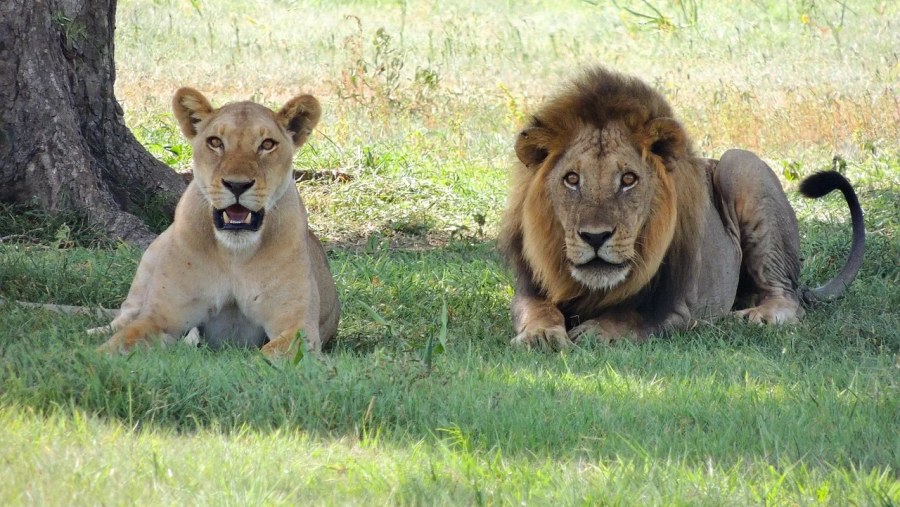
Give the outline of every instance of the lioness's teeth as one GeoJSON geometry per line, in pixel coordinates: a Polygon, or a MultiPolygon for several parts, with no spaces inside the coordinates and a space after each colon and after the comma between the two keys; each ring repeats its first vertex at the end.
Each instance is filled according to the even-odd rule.
{"type": "Polygon", "coordinates": [[[230,223],[230,221],[228,215],[226,211],[222,211],[222,218],[224,223],[230,223]]]}
{"type": "Polygon", "coordinates": [[[249,213],[248,213],[244,219],[243,223],[248,224],[250,224],[253,216],[253,213],[251,212],[249,213]]]}

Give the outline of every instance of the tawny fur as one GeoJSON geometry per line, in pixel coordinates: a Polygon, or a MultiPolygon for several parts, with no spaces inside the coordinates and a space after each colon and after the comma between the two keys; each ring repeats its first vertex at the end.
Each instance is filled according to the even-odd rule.
{"type": "Polygon", "coordinates": [[[295,349],[297,336],[305,337],[307,350],[316,352],[336,334],[340,311],[333,279],[321,244],[308,228],[307,214],[292,177],[292,158],[297,149],[303,145],[321,116],[317,99],[308,95],[295,96],[278,113],[253,102],[232,103],[217,109],[198,91],[182,87],[173,98],[174,113],[185,136],[193,142],[194,177],[179,202],[173,224],[153,242],[143,256],[128,295],[117,318],[109,326],[114,335],[100,348],[109,353],[126,352],[137,346],[175,339],[198,325],[208,343],[263,346],[263,352],[271,356],[287,355],[295,349]],[[238,204],[264,217],[257,231],[218,229],[214,224],[213,213],[238,204]],[[235,183],[249,184],[249,188],[236,195],[231,186],[235,183]]]}
{"type": "MultiPolygon", "coordinates": [[[[518,344],[564,347],[589,332],[607,340],[625,337],[640,340],[669,329],[685,329],[701,318],[714,318],[730,311],[738,298],[755,299],[758,306],[741,310],[740,314],[758,322],[792,322],[804,314],[799,302],[810,292],[798,285],[799,261],[796,219],[773,172],[751,153],[732,149],[719,162],[696,157],[690,138],[662,96],[640,80],[600,68],[590,69],[542,106],[516,140],[517,163],[513,170],[511,188],[499,240],[500,247],[516,274],[516,295],[512,304],[518,344]],[[588,244],[586,238],[599,231],[609,238],[599,246],[588,244]],[[563,183],[574,173],[576,184],[563,183]]],[[[842,278],[844,288],[858,271],[863,242],[861,213],[854,195],[847,197],[854,219],[854,247],[842,278]]],[[[839,188],[848,196],[853,189],[839,176],[823,184],[825,192],[839,188]]]]}

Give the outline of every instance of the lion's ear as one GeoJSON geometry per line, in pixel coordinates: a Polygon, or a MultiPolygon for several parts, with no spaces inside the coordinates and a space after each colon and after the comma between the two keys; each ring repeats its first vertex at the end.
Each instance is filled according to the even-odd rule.
{"type": "Polygon", "coordinates": [[[188,139],[192,139],[198,133],[197,124],[206,119],[213,111],[213,109],[210,103],[203,94],[193,88],[183,87],[178,90],[174,95],[172,103],[173,111],[183,133],[188,139]]]}
{"type": "Polygon", "coordinates": [[[301,95],[293,98],[287,102],[277,114],[277,120],[291,135],[295,147],[299,147],[305,143],[312,130],[317,124],[321,115],[321,108],[317,99],[310,95],[301,95]]]}
{"type": "Polygon", "coordinates": [[[515,148],[516,154],[520,161],[528,167],[533,167],[542,163],[549,154],[548,147],[551,136],[550,132],[546,128],[542,128],[536,120],[533,124],[520,132],[516,139],[515,148]]]}
{"type": "Polygon", "coordinates": [[[672,118],[664,117],[652,120],[646,126],[646,131],[644,139],[644,148],[662,159],[667,165],[670,161],[682,158],[687,154],[687,134],[679,122],[672,118]]]}

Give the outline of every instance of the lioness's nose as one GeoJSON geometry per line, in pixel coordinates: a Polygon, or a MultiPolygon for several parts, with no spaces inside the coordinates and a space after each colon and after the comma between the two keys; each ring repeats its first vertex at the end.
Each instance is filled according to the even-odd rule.
{"type": "Polygon", "coordinates": [[[597,233],[581,231],[578,234],[583,240],[595,250],[596,250],[603,246],[613,234],[614,231],[605,231],[597,233]]]}
{"type": "Polygon", "coordinates": [[[255,184],[255,180],[245,181],[231,181],[223,179],[222,181],[223,185],[227,188],[237,197],[238,197],[255,184]]]}

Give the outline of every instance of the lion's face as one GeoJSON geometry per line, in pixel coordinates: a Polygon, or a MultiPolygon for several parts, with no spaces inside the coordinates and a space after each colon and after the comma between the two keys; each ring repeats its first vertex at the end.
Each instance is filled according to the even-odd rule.
{"type": "Polygon", "coordinates": [[[240,102],[213,109],[203,95],[191,88],[183,88],[177,92],[173,100],[174,111],[185,135],[193,142],[194,181],[209,204],[215,234],[220,243],[230,247],[238,248],[258,242],[266,222],[266,214],[294,183],[292,177],[292,158],[297,149],[305,142],[320,116],[320,107],[315,98],[308,95],[295,97],[277,113],[253,102],[240,102]]]}
{"type": "Polygon", "coordinates": [[[522,254],[542,287],[559,299],[571,297],[584,290],[609,293],[612,300],[628,297],[649,281],[658,268],[671,241],[677,218],[671,172],[672,162],[685,156],[686,137],[679,123],[669,118],[658,118],[638,125],[612,120],[601,127],[585,122],[564,124],[566,130],[556,130],[535,117],[534,123],[520,134],[515,147],[526,180],[512,194],[522,201],[512,209],[519,208],[522,238],[522,254]]]}
{"type": "Polygon", "coordinates": [[[546,183],[555,215],[564,232],[565,254],[571,275],[588,288],[596,290],[610,289],[622,283],[640,260],[637,256],[636,244],[649,214],[657,183],[656,171],[641,156],[622,127],[614,123],[601,130],[591,127],[584,127],[547,174],[546,183]]]}

